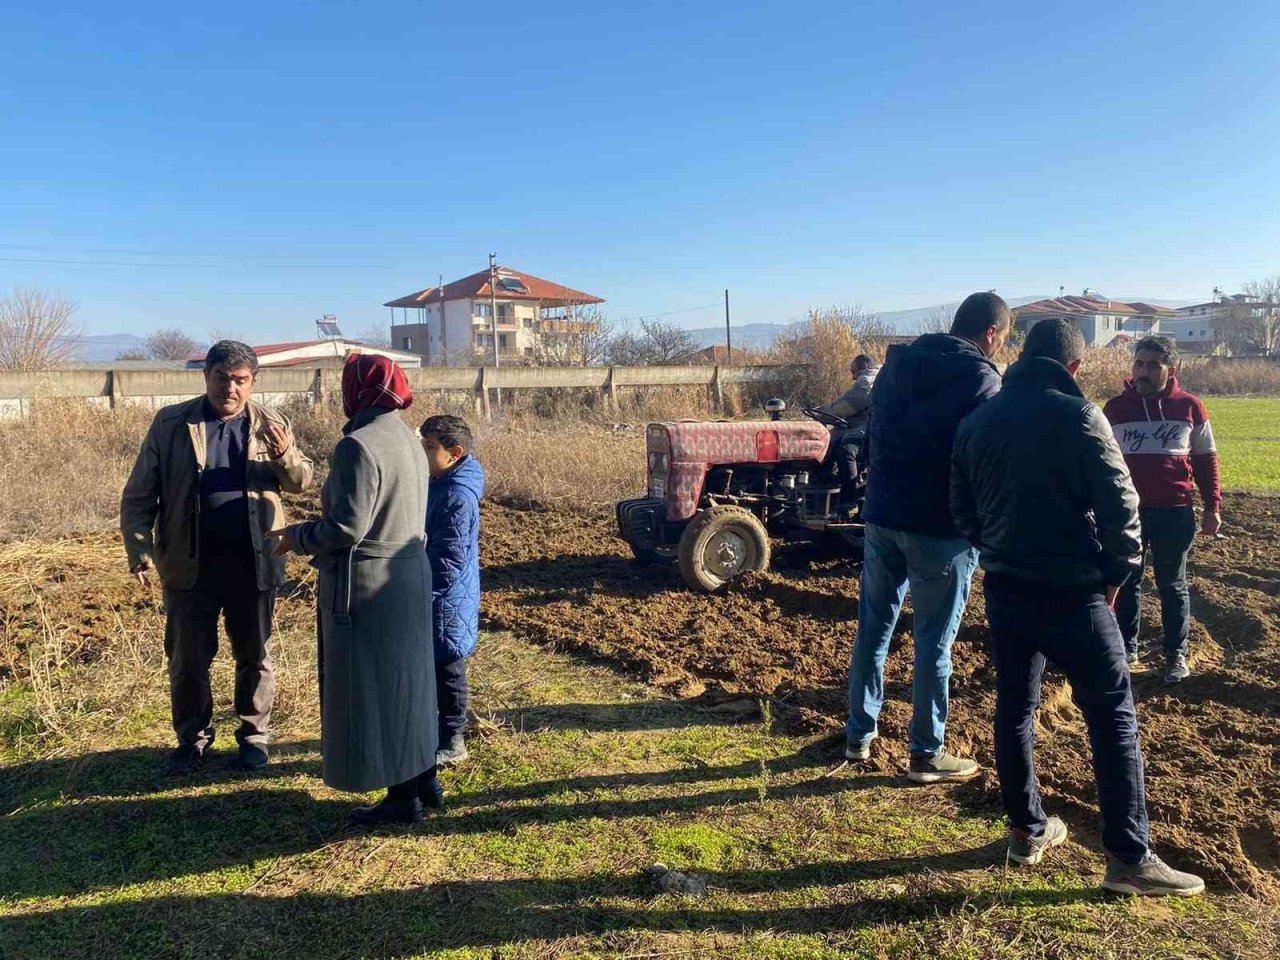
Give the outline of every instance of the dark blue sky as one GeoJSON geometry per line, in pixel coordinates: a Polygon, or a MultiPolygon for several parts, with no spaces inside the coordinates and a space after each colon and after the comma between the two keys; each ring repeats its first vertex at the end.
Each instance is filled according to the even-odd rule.
{"type": "MultiPolygon", "coordinates": [[[[386,318],[381,301],[483,268],[492,249],[503,263],[601,295],[616,320],[715,303],[731,287],[737,322],[792,320],[811,305],[852,302],[883,310],[930,304],[991,287],[1012,297],[1092,287],[1115,294],[1190,299],[1280,270],[1280,72],[1274,54],[1280,3],[1077,3],[1049,12],[1032,3],[604,4],[223,3],[188,12],[169,4],[20,4],[7,10],[0,42],[0,291],[19,283],[54,289],[76,300],[87,332],[230,329],[258,342],[309,336],[320,313],[337,313],[350,333],[386,318]]],[[[718,307],[673,316],[690,327],[717,322],[718,307]]]]}

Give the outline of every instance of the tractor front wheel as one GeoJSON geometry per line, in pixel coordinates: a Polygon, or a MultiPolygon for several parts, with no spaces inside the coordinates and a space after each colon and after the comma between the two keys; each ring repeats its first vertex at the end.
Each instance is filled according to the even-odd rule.
{"type": "Polygon", "coordinates": [[[693,589],[712,593],[721,588],[730,580],[745,573],[766,571],[770,562],[770,545],[767,532],[762,522],[750,511],[741,507],[718,505],[703,510],[692,519],[681,536],[677,551],[678,566],[685,583],[693,589]]]}

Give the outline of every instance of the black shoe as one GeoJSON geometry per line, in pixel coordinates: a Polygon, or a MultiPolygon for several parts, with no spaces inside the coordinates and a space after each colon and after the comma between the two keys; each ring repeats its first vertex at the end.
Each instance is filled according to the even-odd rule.
{"type": "Polygon", "coordinates": [[[443,811],[445,807],[445,800],[443,787],[438,778],[436,771],[433,769],[418,776],[415,780],[418,797],[423,807],[438,811],[443,811]]]}
{"type": "Polygon", "coordinates": [[[441,766],[458,763],[469,758],[469,753],[462,733],[453,734],[436,752],[436,765],[441,766]]]}
{"type": "Polygon", "coordinates": [[[239,748],[239,753],[234,765],[239,769],[249,771],[261,770],[267,766],[269,758],[267,749],[263,746],[246,743],[242,743],[239,748]]]}
{"type": "Polygon", "coordinates": [[[415,781],[410,781],[406,784],[398,784],[389,788],[384,799],[373,805],[355,808],[351,814],[352,822],[359,825],[372,826],[387,823],[396,823],[411,824],[421,822],[423,818],[422,803],[415,788],[415,781]]]}
{"type": "Polygon", "coordinates": [[[203,752],[197,747],[191,744],[182,744],[172,751],[166,763],[165,772],[171,775],[187,775],[197,770],[203,762],[203,752]]]}

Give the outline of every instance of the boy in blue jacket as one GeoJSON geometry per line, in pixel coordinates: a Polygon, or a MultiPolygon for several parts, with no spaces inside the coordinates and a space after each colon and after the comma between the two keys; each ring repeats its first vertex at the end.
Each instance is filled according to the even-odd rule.
{"type": "Polygon", "coordinates": [[[432,575],[432,625],[437,684],[440,746],[435,759],[438,766],[460,762],[469,756],[464,739],[468,701],[466,662],[477,644],[480,594],[479,565],[479,503],[484,487],[484,471],[470,451],[474,440],[464,419],[446,414],[428,418],[418,429],[430,472],[426,519],[427,551],[432,575]]]}

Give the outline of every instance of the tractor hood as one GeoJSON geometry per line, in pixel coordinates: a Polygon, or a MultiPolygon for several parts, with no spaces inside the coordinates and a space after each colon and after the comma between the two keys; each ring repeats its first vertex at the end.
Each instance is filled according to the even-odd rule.
{"type": "Polygon", "coordinates": [[[653,423],[648,426],[649,450],[670,453],[672,463],[701,463],[709,466],[723,464],[773,462],[781,460],[822,460],[827,452],[830,434],[827,428],[812,421],[795,420],[787,421],[758,421],[710,422],[696,421],[653,423]]]}
{"type": "Polygon", "coordinates": [[[713,466],[748,463],[763,464],[798,460],[820,462],[825,458],[830,441],[829,429],[815,422],[803,420],[779,421],[756,421],[713,422],[695,421],[652,423],[646,428],[651,475],[655,464],[655,454],[665,454],[668,474],[664,479],[668,520],[686,520],[695,513],[708,469],[713,466]]]}

